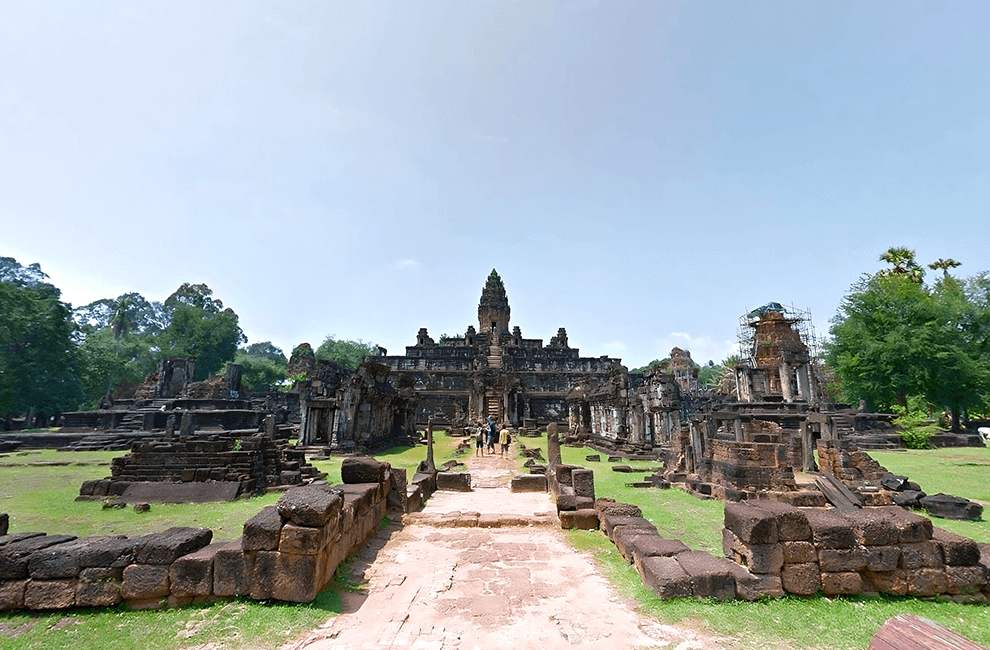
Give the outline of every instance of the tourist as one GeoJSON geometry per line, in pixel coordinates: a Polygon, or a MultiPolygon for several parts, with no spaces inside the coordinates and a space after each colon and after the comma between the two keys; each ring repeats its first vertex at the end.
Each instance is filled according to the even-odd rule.
{"type": "Polygon", "coordinates": [[[499,455],[504,456],[508,452],[509,448],[510,436],[508,428],[508,424],[506,422],[501,430],[499,435],[500,451],[499,455]]]}
{"type": "Polygon", "coordinates": [[[480,455],[484,457],[485,433],[486,430],[481,420],[476,423],[475,433],[476,431],[476,456],[480,455]]]}
{"type": "Polygon", "coordinates": [[[496,424],[494,419],[489,415],[487,418],[487,444],[488,450],[493,456],[495,452],[496,424]]]}

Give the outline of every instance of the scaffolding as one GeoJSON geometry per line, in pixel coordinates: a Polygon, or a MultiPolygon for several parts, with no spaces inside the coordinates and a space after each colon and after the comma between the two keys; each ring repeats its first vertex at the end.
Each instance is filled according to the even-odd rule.
{"type": "Polygon", "coordinates": [[[739,320],[737,331],[740,359],[751,366],[755,366],[754,352],[755,348],[755,325],[763,314],[770,311],[776,311],[782,313],[786,321],[790,323],[798,333],[801,340],[808,349],[809,355],[814,365],[818,360],[820,351],[812,320],[810,309],[804,310],[797,308],[792,305],[786,306],[776,302],[770,302],[741,316],[739,320]]]}

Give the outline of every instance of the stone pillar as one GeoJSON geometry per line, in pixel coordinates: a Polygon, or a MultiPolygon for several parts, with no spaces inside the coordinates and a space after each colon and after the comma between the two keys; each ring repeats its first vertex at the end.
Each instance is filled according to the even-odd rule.
{"type": "Polygon", "coordinates": [[[785,402],[793,402],[794,398],[791,383],[791,369],[789,364],[782,359],[779,368],[779,374],[781,385],[781,390],[783,398],[785,402]]]}
{"type": "Polygon", "coordinates": [[[561,464],[561,454],[557,423],[552,421],[548,426],[547,439],[547,448],[548,468],[552,468],[561,464]]]}
{"type": "Polygon", "coordinates": [[[813,435],[811,423],[806,420],[801,423],[800,432],[801,432],[802,454],[802,470],[806,472],[816,471],[814,456],[813,435]]]}
{"type": "Polygon", "coordinates": [[[175,414],[169,414],[166,421],[165,434],[165,440],[169,442],[173,440],[175,431],[176,423],[176,419],[175,414]]]}
{"type": "Polygon", "coordinates": [[[733,422],[735,437],[736,442],[744,442],[744,434],[741,417],[736,417],[733,422]]]}
{"type": "Polygon", "coordinates": [[[434,458],[433,431],[433,426],[432,417],[428,421],[426,432],[427,444],[427,449],[426,470],[429,472],[436,472],[436,468],[434,458]]]}
{"type": "Polygon", "coordinates": [[[803,400],[810,403],[812,401],[812,397],[810,389],[809,372],[809,368],[807,364],[802,364],[796,368],[799,399],[803,400]]]}
{"type": "MultiPolygon", "coordinates": [[[[264,433],[266,438],[271,439],[275,439],[275,418],[274,414],[268,414],[264,420],[264,433]]],[[[305,444],[309,443],[308,436],[305,444]]]]}
{"type": "Polygon", "coordinates": [[[193,434],[195,430],[194,417],[191,412],[184,412],[182,415],[180,425],[180,436],[189,436],[193,434]]]}

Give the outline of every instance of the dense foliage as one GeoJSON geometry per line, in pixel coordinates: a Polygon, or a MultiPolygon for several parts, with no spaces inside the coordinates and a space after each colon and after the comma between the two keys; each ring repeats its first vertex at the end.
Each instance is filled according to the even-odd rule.
{"type": "Polygon", "coordinates": [[[368,343],[361,340],[339,340],[332,334],[327,336],[321,345],[315,350],[315,355],[318,360],[334,361],[343,368],[350,370],[356,370],[364,356],[377,356],[379,352],[378,346],[372,343],[368,343]]]}
{"type": "Polygon", "coordinates": [[[910,397],[919,397],[937,409],[945,409],[951,414],[953,430],[958,430],[960,417],[969,410],[986,411],[990,391],[990,278],[985,272],[961,281],[947,272],[959,264],[953,260],[940,260],[929,267],[944,271],[934,283],[925,284],[923,268],[915,262],[913,250],[892,248],[880,258],[893,267],[861,278],[844,298],[830,331],[832,337],[827,346],[827,360],[840,378],[843,399],[854,403],[865,399],[868,409],[889,411],[896,405],[906,409],[910,397]]]}

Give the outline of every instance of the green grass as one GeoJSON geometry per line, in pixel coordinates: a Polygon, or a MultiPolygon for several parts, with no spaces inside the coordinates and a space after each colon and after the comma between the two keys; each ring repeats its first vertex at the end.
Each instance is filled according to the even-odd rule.
{"type": "MultiPolygon", "coordinates": [[[[275,648],[341,612],[339,592],[361,587],[351,582],[345,562],[333,584],[310,603],[257,602],[243,599],[158,611],[130,611],[123,607],[108,609],[75,609],[51,613],[0,613],[0,647],[5,649],[80,650],[151,648],[172,649],[207,646],[214,650],[275,648]]],[[[200,504],[153,504],[149,513],[136,513],[132,508],[103,510],[101,501],[75,501],[82,481],[110,476],[110,459],[125,452],[60,452],[46,450],[0,454],[0,511],[10,515],[10,532],[38,531],[73,535],[114,534],[140,535],[176,526],[212,528],[215,540],[238,538],[244,522],[265,506],[274,504],[281,494],[275,493],[228,502],[200,504]]],[[[426,446],[388,448],[376,457],[408,471],[410,478],[419,462],[426,458],[426,446]]],[[[435,460],[438,465],[454,456],[459,440],[439,431],[435,433],[435,460]]],[[[326,474],[328,483],[340,483],[341,456],[311,463],[326,474]]]]}
{"type": "MultiPolygon", "coordinates": [[[[883,451],[869,451],[871,456],[893,473],[908,476],[910,480],[918,483],[927,494],[945,493],[980,502],[986,510],[990,505],[990,447],[968,448],[946,448],[929,450],[883,451]]],[[[932,518],[933,523],[937,526],[983,543],[990,543],[990,509],[980,521],[966,521],[932,518]]]]}
{"type": "MultiPolygon", "coordinates": [[[[636,599],[639,611],[663,623],[688,625],[711,634],[728,638],[728,646],[743,649],[767,648],[861,650],[884,621],[897,614],[912,613],[931,619],[979,643],[990,646],[990,608],[932,600],[893,597],[813,598],[788,597],[754,603],[687,600],[660,601],[642,582],[634,567],[622,559],[607,537],[596,531],[568,531],[568,538],[577,549],[592,553],[605,575],[623,595],[636,599]]],[[[695,550],[704,550],[720,557],[724,507],[720,501],[699,499],[676,488],[665,490],[631,488],[625,484],[637,481],[659,463],[620,461],[642,472],[622,473],[612,472],[606,454],[589,448],[562,447],[562,462],[595,469],[596,495],[639,506],[664,537],[679,539],[695,550]],[[601,462],[585,460],[591,454],[600,454],[601,462]]],[[[988,450],[943,450],[916,459],[918,465],[910,472],[888,466],[891,471],[906,473],[932,493],[943,489],[935,478],[954,471],[972,472],[972,480],[985,480],[986,467],[981,468],[984,459],[990,464],[988,450]]],[[[973,523],[936,520],[936,525],[955,531],[955,524],[971,525],[962,534],[989,542],[973,523]]],[[[540,446],[545,452],[545,436],[538,439],[521,438],[526,447],[540,446]]],[[[970,479],[962,476],[951,479],[966,484],[970,479]]],[[[990,489],[982,484],[980,488],[986,495],[990,489]]],[[[900,459],[904,455],[890,454],[900,459]]]]}

